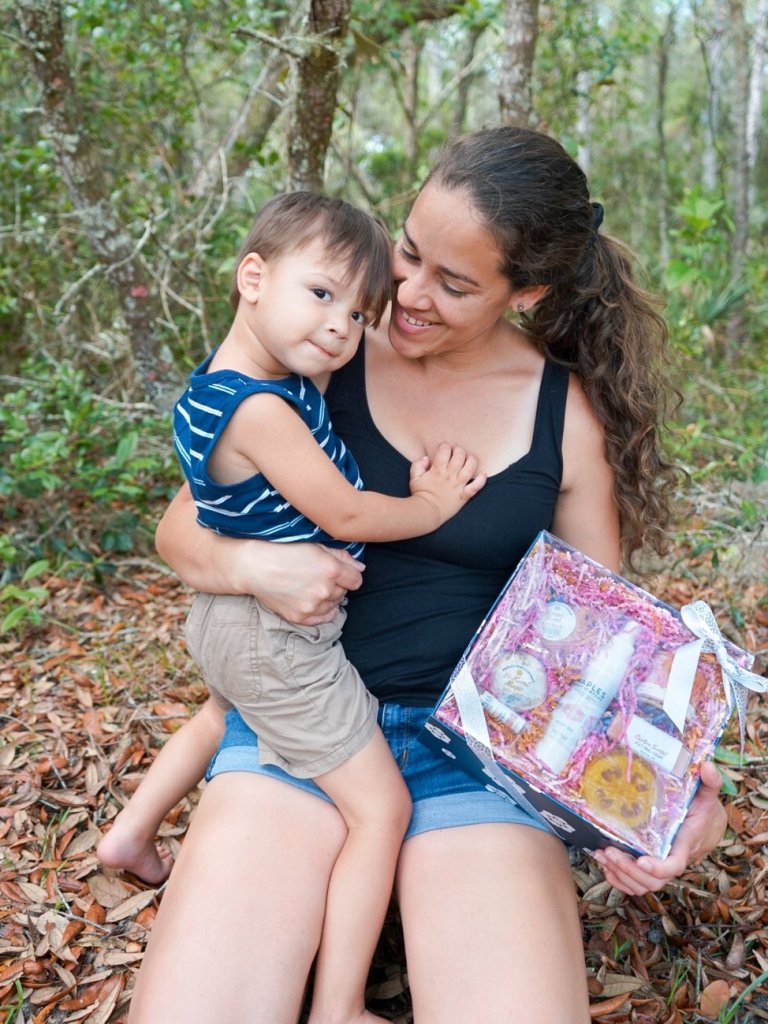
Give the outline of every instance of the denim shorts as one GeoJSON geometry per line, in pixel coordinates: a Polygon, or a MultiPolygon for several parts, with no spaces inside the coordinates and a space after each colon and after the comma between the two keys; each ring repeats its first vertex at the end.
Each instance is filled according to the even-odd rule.
{"type": "MultiPolygon", "coordinates": [[[[421,742],[418,738],[430,709],[387,703],[379,706],[378,720],[408,787],[414,805],[406,839],[425,832],[459,826],[494,823],[524,824],[545,831],[550,831],[508,797],[495,790],[489,791],[484,784],[464,771],[439,752],[421,742]]],[[[330,802],[330,798],[310,779],[295,778],[276,766],[259,763],[257,737],[245,724],[235,709],[226,714],[226,731],[219,748],[209,765],[206,780],[227,772],[247,771],[280,780],[330,802]]]]}

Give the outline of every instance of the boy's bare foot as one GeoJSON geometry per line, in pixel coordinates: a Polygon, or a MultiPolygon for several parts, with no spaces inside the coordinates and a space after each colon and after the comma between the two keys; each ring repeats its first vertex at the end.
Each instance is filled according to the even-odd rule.
{"type": "Polygon", "coordinates": [[[171,853],[161,847],[156,846],[153,840],[140,839],[120,821],[122,815],[118,815],[109,832],[101,839],[96,848],[96,854],[103,865],[110,868],[127,870],[148,884],[158,885],[164,882],[170,874],[174,863],[171,853]]]}

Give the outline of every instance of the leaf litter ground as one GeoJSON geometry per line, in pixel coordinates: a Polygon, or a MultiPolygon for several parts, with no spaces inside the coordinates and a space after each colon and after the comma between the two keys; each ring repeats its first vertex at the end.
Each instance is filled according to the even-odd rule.
{"type": "MultiPolygon", "coordinates": [[[[131,877],[102,870],[94,854],[96,844],[169,734],[205,699],[203,687],[185,652],[182,636],[190,593],[156,562],[128,559],[113,579],[99,589],[64,579],[48,581],[52,594],[45,626],[20,638],[0,640],[0,1010],[5,1024],[124,1024],[135,975],[163,893],[131,877]]],[[[711,856],[660,894],[631,899],[612,889],[588,856],[572,853],[573,875],[578,895],[594,1020],[619,1024],[682,1024],[721,1021],[745,1024],[768,1018],[768,703],[751,697],[744,764],[738,764],[735,730],[727,735],[721,766],[730,789],[728,834],[711,856]]],[[[688,558],[683,571],[655,575],[643,585],[676,606],[697,597],[708,601],[734,641],[759,653],[758,667],[764,670],[768,648],[768,610],[764,576],[723,566],[713,575],[711,564],[688,558]]],[[[369,978],[368,1005],[385,1018],[404,1024],[412,1022],[401,932],[395,907],[391,908],[369,978]]],[[[166,819],[160,836],[171,851],[178,851],[198,794],[192,794],[166,819]]]]}

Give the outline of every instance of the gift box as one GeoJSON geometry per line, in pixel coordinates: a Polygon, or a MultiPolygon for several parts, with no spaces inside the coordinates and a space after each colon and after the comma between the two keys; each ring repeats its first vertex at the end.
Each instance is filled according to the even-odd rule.
{"type": "Polygon", "coordinates": [[[422,733],[422,739],[485,781],[487,787],[511,797],[567,842],[589,850],[614,845],[635,854],[666,856],[698,786],[701,763],[712,755],[735,706],[742,718],[747,689],[765,690],[767,681],[749,672],[753,658],[723,638],[708,607],[699,601],[678,611],[544,531],[540,533],[473,637],[422,733]]]}

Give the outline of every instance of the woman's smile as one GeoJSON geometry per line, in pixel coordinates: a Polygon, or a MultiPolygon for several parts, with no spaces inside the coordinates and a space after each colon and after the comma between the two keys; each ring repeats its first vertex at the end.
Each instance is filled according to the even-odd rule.
{"type": "Polygon", "coordinates": [[[419,319],[409,313],[402,307],[398,305],[397,307],[397,311],[408,325],[418,328],[424,328],[433,326],[433,322],[427,320],[419,319]]]}

